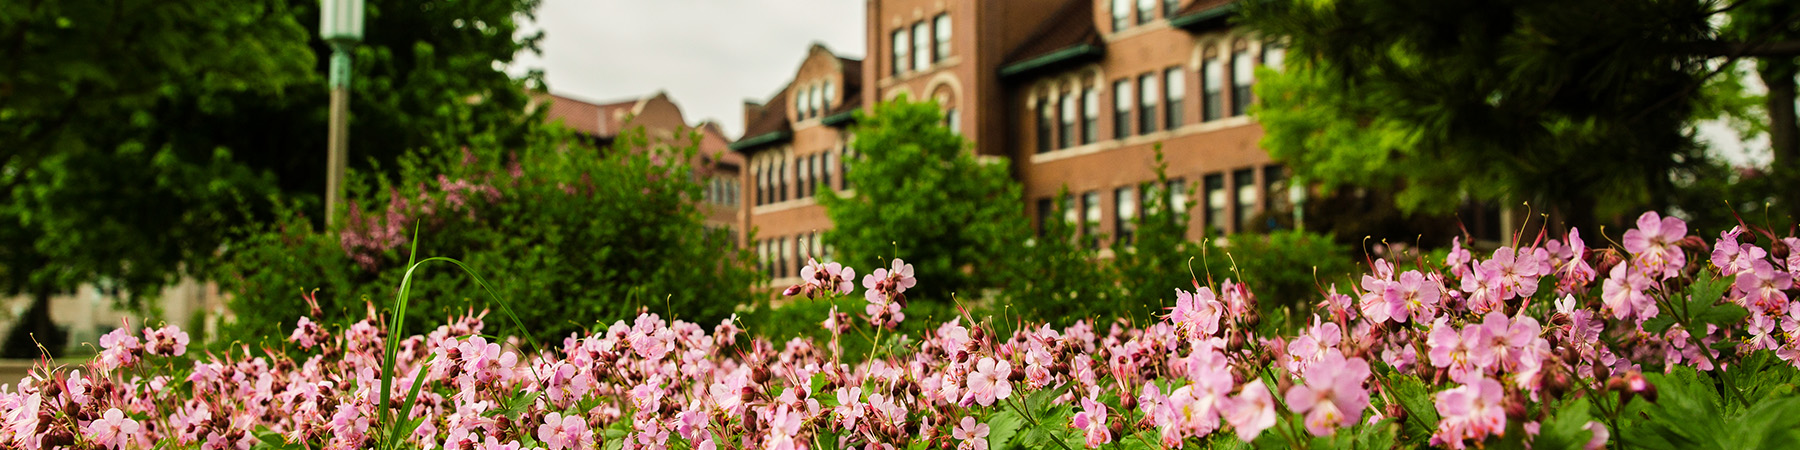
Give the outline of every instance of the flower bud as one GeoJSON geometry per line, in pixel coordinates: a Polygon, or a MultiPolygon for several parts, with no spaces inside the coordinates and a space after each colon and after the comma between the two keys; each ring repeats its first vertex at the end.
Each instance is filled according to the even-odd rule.
{"type": "Polygon", "coordinates": [[[772,375],[768,369],[764,366],[759,365],[753,368],[751,376],[752,380],[753,381],[758,384],[765,384],[771,379],[772,375]]]}
{"type": "Polygon", "coordinates": [[[1109,430],[1113,436],[1124,436],[1123,429],[1123,421],[1116,420],[1109,422],[1109,430]]]}
{"type": "Polygon", "coordinates": [[[1123,393],[1119,395],[1120,399],[1120,408],[1124,410],[1132,410],[1136,409],[1138,401],[1137,398],[1131,395],[1123,393]]]}
{"type": "Polygon", "coordinates": [[[1026,376],[1025,369],[1021,366],[1014,366],[1009,375],[1008,380],[1014,382],[1019,382],[1024,380],[1026,376]]]}
{"type": "Polygon", "coordinates": [[[1384,406],[1383,412],[1386,417],[1394,419],[1397,422],[1404,423],[1407,416],[1405,407],[1397,403],[1390,403],[1384,406]]]}

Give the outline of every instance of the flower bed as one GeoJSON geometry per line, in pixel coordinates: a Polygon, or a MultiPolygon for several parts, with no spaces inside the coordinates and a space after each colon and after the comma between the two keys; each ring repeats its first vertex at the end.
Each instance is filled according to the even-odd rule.
{"type": "Polygon", "coordinates": [[[1679,220],[1647,212],[1623,238],[1623,251],[1589,249],[1578,233],[1498,249],[1483,259],[1458,246],[1443,263],[1375,261],[1356,286],[1328,287],[1309,324],[1290,337],[1261,329],[1252,288],[1229,281],[1175,290],[1176,306],[1155,324],[1081,323],[1062,329],[1024,324],[1008,336],[994,331],[1005,318],[958,318],[923,336],[882,336],[905,317],[905,291],[919,282],[902,260],[857,279],[853,268],[810,262],[789,295],[852,296],[859,280],[868,305],[859,318],[840,312],[820,319],[835,334],[868,333],[877,344],[868,355],[843,355],[836,342],[775,342],[749,337],[730,320],[711,327],[645,314],[593,334],[570,336],[550,351],[524,356],[485,336],[481,313],[392,343],[376,316],[338,331],[302,319],[285,349],[234,348],[218,354],[188,355],[186,334],[172,327],[108,334],[96,359],[75,370],[41,371],[0,393],[0,444],[15,448],[425,448],[429,449],[752,448],[964,449],[1031,448],[1345,447],[1656,448],[1781,446],[1793,443],[1800,420],[1795,363],[1800,354],[1800,305],[1789,301],[1800,260],[1800,240],[1733,229],[1708,246],[1679,220]]]}

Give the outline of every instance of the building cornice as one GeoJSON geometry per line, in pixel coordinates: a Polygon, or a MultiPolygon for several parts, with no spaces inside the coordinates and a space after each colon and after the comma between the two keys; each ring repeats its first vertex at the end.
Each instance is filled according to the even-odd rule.
{"type": "Polygon", "coordinates": [[[1185,29],[1191,32],[1196,32],[1223,26],[1227,20],[1236,14],[1239,9],[1237,2],[1232,2],[1180,16],[1170,18],[1169,22],[1172,26],[1185,29]]]}
{"type": "Polygon", "coordinates": [[[731,150],[740,151],[768,144],[782,141],[792,137],[792,131],[776,131],[742,139],[727,145],[731,150]]]}
{"type": "Polygon", "coordinates": [[[1001,78],[1011,78],[1061,64],[1078,61],[1084,58],[1096,58],[1104,56],[1105,50],[1103,46],[1096,45],[1089,43],[1082,43],[1061,49],[1022,61],[1001,67],[999,74],[1001,78]]]}

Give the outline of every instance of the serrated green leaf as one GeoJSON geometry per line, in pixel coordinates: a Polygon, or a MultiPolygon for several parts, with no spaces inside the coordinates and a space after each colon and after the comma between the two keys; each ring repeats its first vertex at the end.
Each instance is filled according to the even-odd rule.
{"type": "Polygon", "coordinates": [[[1404,426],[1410,436],[1429,436],[1434,430],[1440,419],[1433,402],[1429,388],[1419,379],[1410,375],[1398,375],[1389,378],[1389,382],[1393,389],[1394,396],[1407,412],[1407,416],[1404,426]]]}
{"type": "Polygon", "coordinates": [[[1592,419],[1589,413],[1590,404],[1586,398],[1580,398],[1569,402],[1556,409],[1552,417],[1542,422],[1539,434],[1532,442],[1533,450],[1581,450],[1592,437],[1592,432],[1584,428],[1592,419]]]}
{"type": "Polygon", "coordinates": [[[989,417],[987,423],[990,427],[989,442],[991,447],[998,449],[1014,448],[1009,443],[1016,435],[1025,422],[1021,416],[1011,411],[1003,411],[989,417]]]}

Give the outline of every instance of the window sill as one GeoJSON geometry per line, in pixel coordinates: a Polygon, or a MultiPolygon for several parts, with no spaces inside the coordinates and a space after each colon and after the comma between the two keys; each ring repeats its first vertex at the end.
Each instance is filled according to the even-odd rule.
{"type": "Polygon", "coordinates": [[[1176,130],[1163,130],[1146,134],[1135,135],[1121,139],[1115,139],[1042,153],[1032,154],[1028,161],[1033,164],[1039,164],[1127,147],[1147,144],[1174,138],[1244,126],[1256,123],[1248,116],[1234,116],[1207,122],[1187,124],[1176,130]]]}

